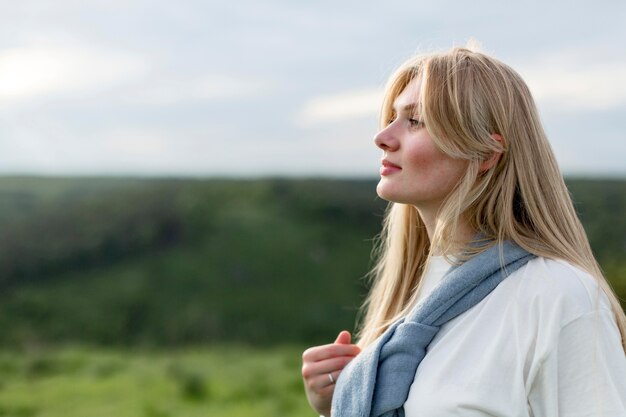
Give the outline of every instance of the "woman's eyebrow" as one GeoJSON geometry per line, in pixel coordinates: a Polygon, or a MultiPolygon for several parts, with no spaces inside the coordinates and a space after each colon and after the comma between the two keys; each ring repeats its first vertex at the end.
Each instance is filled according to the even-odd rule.
{"type": "MultiPolygon", "coordinates": [[[[414,112],[415,110],[420,108],[420,107],[419,103],[410,103],[408,104],[407,104],[403,107],[402,108],[403,111],[410,113],[414,112]]],[[[397,106],[394,103],[393,110],[397,112],[398,112],[397,106]]]]}

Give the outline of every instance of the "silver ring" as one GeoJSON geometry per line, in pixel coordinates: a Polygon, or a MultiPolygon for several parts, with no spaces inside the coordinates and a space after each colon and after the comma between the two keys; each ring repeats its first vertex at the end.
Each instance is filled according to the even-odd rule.
{"type": "Polygon", "coordinates": [[[335,383],[335,379],[333,378],[332,373],[328,373],[328,377],[332,385],[333,384],[335,383]]]}

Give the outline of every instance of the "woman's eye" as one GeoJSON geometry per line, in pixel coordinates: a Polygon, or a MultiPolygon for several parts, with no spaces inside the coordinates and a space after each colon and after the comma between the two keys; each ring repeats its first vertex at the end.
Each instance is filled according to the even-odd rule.
{"type": "Polygon", "coordinates": [[[410,123],[411,127],[422,127],[424,126],[424,122],[418,119],[410,118],[409,121],[409,125],[410,123]]]}

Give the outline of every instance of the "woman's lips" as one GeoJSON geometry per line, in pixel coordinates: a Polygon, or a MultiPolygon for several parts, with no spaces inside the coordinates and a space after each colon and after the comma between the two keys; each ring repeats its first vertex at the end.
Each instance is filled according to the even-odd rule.
{"type": "Polygon", "coordinates": [[[390,162],[385,159],[382,160],[382,165],[380,169],[380,176],[384,176],[392,174],[401,170],[401,167],[390,162]]]}

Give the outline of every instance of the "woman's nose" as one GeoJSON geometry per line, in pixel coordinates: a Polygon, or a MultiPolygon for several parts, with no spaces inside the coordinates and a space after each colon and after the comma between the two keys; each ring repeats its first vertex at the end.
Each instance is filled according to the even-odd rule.
{"type": "Polygon", "coordinates": [[[375,136],[374,141],[377,147],[383,150],[388,151],[392,151],[397,149],[399,143],[393,132],[391,128],[393,124],[389,124],[386,128],[382,130],[375,136]]]}

